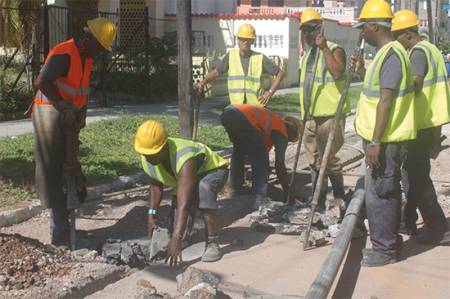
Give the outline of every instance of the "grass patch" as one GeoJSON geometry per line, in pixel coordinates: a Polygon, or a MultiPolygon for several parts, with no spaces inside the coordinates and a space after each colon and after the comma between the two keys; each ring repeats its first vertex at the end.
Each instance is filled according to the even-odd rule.
{"type": "MultiPolygon", "coordinates": [[[[275,95],[271,101],[266,107],[272,110],[283,112],[299,112],[299,93],[288,93],[290,94],[275,95]]],[[[354,86],[352,86],[349,90],[348,96],[350,100],[351,109],[355,109],[360,94],[362,90],[362,84],[354,86]]]]}
{"type": "MultiPolygon", "coordinates": [[[[137,127],[144,121],[150,119],[158,120],[164,124],[170,136],[179,137],[179,131],[177,118],[172,116],[152,115],[141,115],[132,117],[123,116],[115,119],[100,121],[89,125],[81,131],[80,138],[82,144],[80,148],[80,159],[84,173],[87,177],[89,186],[114,179],[121,175],[131,174],[141,170],[139,155],[133,150],[134,138],[137,127]]],[[[33,139],[32,133],[16,137],[0,138],[0,206],[6,206],[28,198],[34,194],[33,182],[34,178],[34,161],[32,149],[33,139]]],[[[218,149],[230,145],[229,139],[222,126],[200,125],[197,139],[214,149],[218,149]]]]}

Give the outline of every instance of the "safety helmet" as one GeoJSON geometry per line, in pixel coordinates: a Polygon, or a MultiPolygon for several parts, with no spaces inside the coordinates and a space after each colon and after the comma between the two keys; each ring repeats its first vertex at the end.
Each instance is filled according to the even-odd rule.
{"type": "Polygon", "coordinates": [[[387,1],[383,0],[367,0],[362,8],[359,18],[360,20],[363,19],[391,19],[394,17],[393,16],[390,4],[387,1]]]}
{"type": "Polygon", "coordinates": [[[236,36],[239,38],[254,39],[256,38],[256,33],[254,28],[251,24],[245,23],[247,24],[242,24],[238,29],[236,36]]]}
{"type": "Polygon", "coordinates": [[[396,12],[393,19],[392,20],[392,24],[391,31],[396,31],[409,28],[416,27],[420,24],[420,21],[417,16],[413,11],[409,10],[401,10],[397,12],[396,12]]]}
{"type": "Polygon", "coordinates": [[[299,138],[299,133],[301,126],[301,121],[297,118],[290,116],[284,116],[283,119],[284,122],[287,122],[295,126],[296,133],[295,134],[295,138],[291,140],[288,141],[292,142],[297,142],[299,138]]]}
{"type": "Polygon", "coordinates": [[[106,50],[111,51],[111,46],[116,36],[116,28],[114,24],[108,19],[102,17],[98,17],[87,21],[87,25],[89,30],[96,39],[106,50]]]}
{"type": "Polygon", "coordinates": [[[301,22],[300,29],[305,23],[316,20],[321,20],[323,19],[321,15],[318,12],[318,11],[312,8],[307,8],[302,11],[300,21],[301,22]]]}
{"type": "Polygon", "coordinates": [[[168,136],[166,131],[164,127],[160,122],[152,120],[148,120],[139,126],[136,134],[135,139],[134,147],[137,152],[144,155],[152,155],[158,153],[164,146],[167,142],[168,136]]]}

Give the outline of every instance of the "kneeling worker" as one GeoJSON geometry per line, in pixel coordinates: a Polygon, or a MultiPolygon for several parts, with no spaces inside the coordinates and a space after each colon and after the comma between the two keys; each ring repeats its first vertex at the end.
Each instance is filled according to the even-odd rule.
{"type": "Polygon", "coordinates": [[[164,186],[176,188],[176,203],[177,209],[173,232],[167,247],[168,258],[171,266],[183,261],[181,254],[182,248],[181,243],[186,227],[190,208],[196,203],[202,212],[208,237],[206,242],[205,251],[202,257],[203,262],[213,262],[219,260],[221,256],[217,233],[217,221],[216,212],[218,207],[217,200],[217,194],[225,185],[228,176],[227,161],[222,158],[205,145],[189,140],[168,137],[167,133],[163,125],[156,121],[150,120],[145,122],[138,128],[135,138],[134,148],[141,156],[141,161],[145,172],[150,176],[149,215],[148,236],[152,238],[157,212],[161,201],[164,186]]]}
{"type": "Polygon", "coordinates": [[[257,204],[266,197],[267,189],[267,182],[269,170],[269,153],[273,144],[275,148],[275,166],[277,175],[286,197],[287,195],[289,186],[287,173],[285,165],[285,153],[288,145],[288,141],[295,142],[298,140],[298,134],[300,127],[300,121],[293,117],[288,117],[283,118],[261,105],[234,104],[226,107],[221,117],[221,121],[227,132],[233,144],[233,151],[231,160],[230,179],[230,196],[232,197],[242,192],[242,187],[244,180],[244,168],[245,156],[248,155],[250,159],[252,168],[252,190],[256,197],[257,204]]]}

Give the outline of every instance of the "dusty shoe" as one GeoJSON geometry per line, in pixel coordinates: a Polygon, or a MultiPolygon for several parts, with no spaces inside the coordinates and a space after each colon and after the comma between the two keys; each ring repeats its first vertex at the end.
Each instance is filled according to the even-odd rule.
{"type": "Polygon", "coordinates": [[[364,267],[376,267],[395,263],[397,262],[397,258],[389,255],[371,250],[365,250],[363,253],[363,258],[361,261],[361,266],[364,267]]]}
{"type": "Polygon", "coordinates": [[[204,262],[213,262],[217,261],[221,259],[222,255],[218,242],[218,236],[216,235],[214,236],[208,236],[208,238],[206,242],[206,247],[201,259],[204,262]]]}

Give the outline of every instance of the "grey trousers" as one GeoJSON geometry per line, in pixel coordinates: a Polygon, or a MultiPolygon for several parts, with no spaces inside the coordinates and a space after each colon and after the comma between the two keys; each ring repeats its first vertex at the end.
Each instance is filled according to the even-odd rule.
{"type": "Polygon", "coordinates": [[[61,208],[66,206],[66,198],[62,188],[63,180],[63,167],[65,160],[65,151],[64,136],[59,122],[60,116],[59,112],[52,106],[48,105],[35,105],[32,114],[32,119],[34,130],[34,157],[36,166],[35,171],[35,182],[38,196],[45,208],[61,208]]]}
{"type": "MultiPolygon", "coordinates": [[[[379,158],[381,166],[377,169],[366,168],[365,185],[365,198],[366,212],[369,224],[371,242],[374,251],[396,257],[397,251],[397,237],[400,225],[401,217],[401,168],[407,153],[407,143],[402,142],[396,143],[386,143],[382,144],[382,151],[379,158]]],[[[367,153],[367,141],[362,145],[367,153]]]]}

